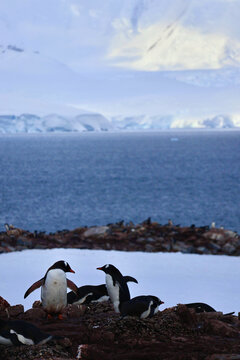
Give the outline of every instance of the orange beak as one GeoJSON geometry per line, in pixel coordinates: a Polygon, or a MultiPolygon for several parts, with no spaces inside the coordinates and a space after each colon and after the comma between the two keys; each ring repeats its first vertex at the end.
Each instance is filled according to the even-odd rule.
{"type": "Polygon", "coordinates": [[[70,270],[69,272],[74,273],[75,273],[75,271],[71,269],[70,270]]]}
{"type": "Polygon", "coordinates": [[[103,270],[103,268],[101,267],[99,267],[95,269],[99,270],[103,270]]]}

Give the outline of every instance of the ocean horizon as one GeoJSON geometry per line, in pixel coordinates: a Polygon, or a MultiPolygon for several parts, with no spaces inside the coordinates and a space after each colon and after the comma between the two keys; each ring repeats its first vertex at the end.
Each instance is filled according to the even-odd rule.
{"type": "Polygon", "coordinates": [[[183,226],[204,226],[215,222],[216,226],[240,232],[240,217],[239,202],[240,186],[239,182],[240,174],[240,135],[238,130],[174,130],[166,131],[151,131],[50,134],[28,134],[0,135],[0,158],[1,170],[0,179],[1,199],[0,224],[3,230],[6,222],[25,229],[52,232],[64,229],[71,229],[81,226],[103,225],[120,221],[139,223],[150,217],[154,221],[164,224],[170,219],[176,224],[183,226]]]}

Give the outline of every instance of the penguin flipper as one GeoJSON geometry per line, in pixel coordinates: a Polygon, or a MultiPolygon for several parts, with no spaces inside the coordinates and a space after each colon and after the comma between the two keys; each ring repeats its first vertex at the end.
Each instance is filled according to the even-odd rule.
{"type": "Polygon", "coordinates": [[[37,281],[29,287],[29,289],[25,292],[24,297],[24,299],[32,292],[38,288],[40,288],[43,284],[44,278],[41,279],[37,281]]]}
{"type": "Polygon", "coordinates": [[[138,281],[133,277],[129,276],[125,276],[123,277],[126,283],[127,282],[134,282],[138,284],[138,281]]]}
{"type": "Polygon", "coordinates": [[[77,294],[78,292],[78,288],[71,280],[67,279],[67,287],[73,291],[73,292],[77,294]]]}

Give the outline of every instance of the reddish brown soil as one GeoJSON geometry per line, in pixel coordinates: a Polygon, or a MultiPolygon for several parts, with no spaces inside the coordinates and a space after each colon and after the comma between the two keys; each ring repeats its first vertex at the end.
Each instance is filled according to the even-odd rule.
{"type": "Polygon", "coordinates": [[[44,311],[40,306],[29,310],[24,313],[21,305],[10,307],[0,312],[0,317],[8,317],[30,321],[46,332],[64,337],[42,346],[28,346],[12,347],[0,346],[0,358],[12,360],[21,359],[55,359],[87,359],[95,360],[104,359],[108,360],[153,359],[162,359],[166,360],[177,359],[189,360],[198,359],[240,359],[240,322],[237,316],[229,315],[224,315],[220,312],[196,314],[194,310],[181,305],[161,311],[151,319],[140,320],[135,318],[131,318],[120,320],[119,316],[113,310],[109,302],[87,306],[67,306],[63,320],[55,319],[48,320],[44,311]]]}

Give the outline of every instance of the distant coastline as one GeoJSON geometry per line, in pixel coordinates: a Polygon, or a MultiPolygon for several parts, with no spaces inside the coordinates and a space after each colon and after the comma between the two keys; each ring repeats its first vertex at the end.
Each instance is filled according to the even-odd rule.
{"type": "Polygon", "coordinates": [[[139,224],[134,224],[131,222],[126,224],[122,221],[114,224],[110,224],[102,226],[81,227],[71,230],[63,230],[48,234],[44,232],[31,232],[11,226],[4,232],[0,232],[0,253],[6,253],[14,251],[21,251],[27,249],[71,248],[84,249],[93,249],[152,252],[179,252],[191,254],[203,254],[240,256],[240,238],[239,234],[233,231],[225,229],[206,226],[198,227],[182,227],[174,225],[171,223],[163,225],[156,222],[152,222],[150,218],[139,224]]]}

